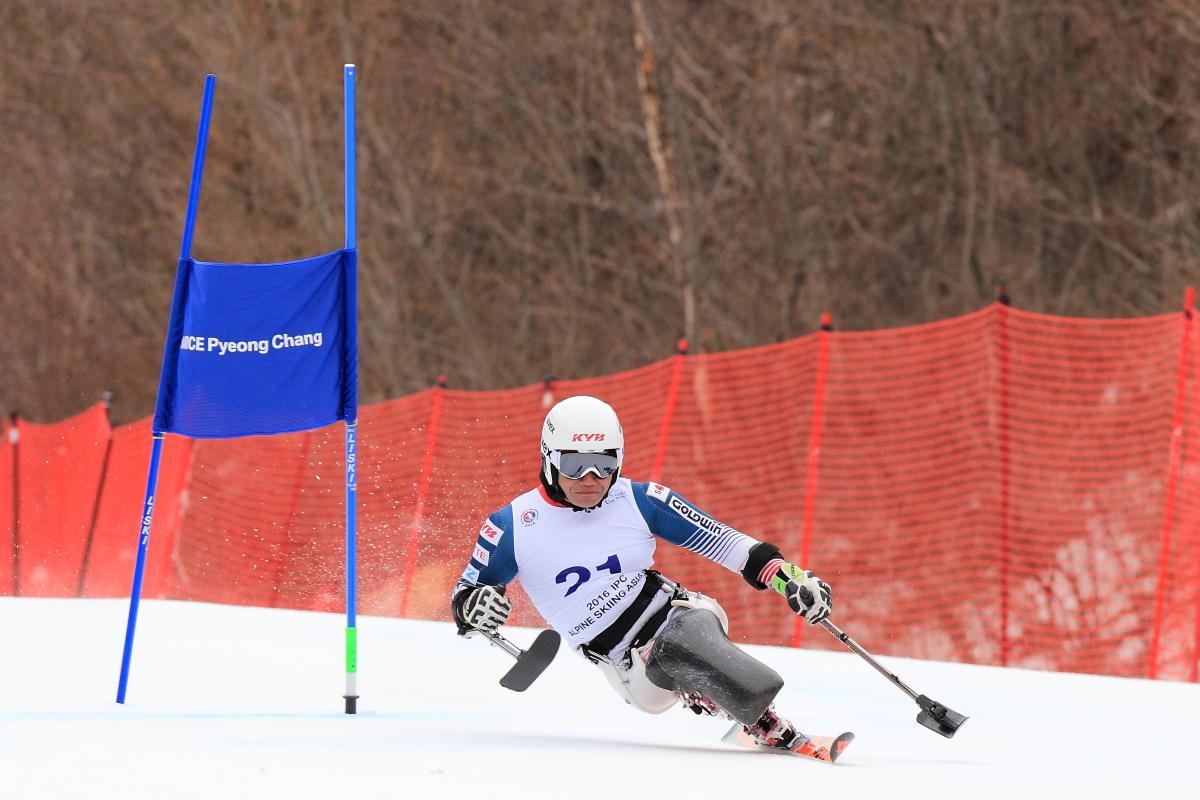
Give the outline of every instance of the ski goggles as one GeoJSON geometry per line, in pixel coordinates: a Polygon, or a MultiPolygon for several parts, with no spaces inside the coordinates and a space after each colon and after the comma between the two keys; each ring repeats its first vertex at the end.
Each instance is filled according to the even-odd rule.
{"type": "Polygon", "coordinates": [[[568,451],[551,451],[550,460],[562,476],[575,480],[581,479],[590,472],[600,479],[604,479],[616,474],[620,466],[620,459],[610,453],[583,453],[568,451]]]}

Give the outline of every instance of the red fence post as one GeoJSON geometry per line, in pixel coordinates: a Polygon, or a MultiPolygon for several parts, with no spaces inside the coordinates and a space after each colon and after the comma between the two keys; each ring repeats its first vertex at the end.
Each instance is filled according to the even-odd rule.
{"type": "Polygon", "coordinates": [[[1010,503],[1010,478],[1011,466],[1010,457],[1009,379],[1010,351],[1007,325],[1008,309],[1011,304],[1006,285],[1001,283],[997,298],[997,424],[999,467],[999,498],[998,521],[1000,540],[1000,615],[999,627],[1000,655],[999,664],[1007,667],[1009,659],[1009,647],[1008,634],[1010,607],[1010,572],[1011,550],[1009,517],[1010,503]]]}
{"type": "MultiPolygon", "coordinates": [[[[1197,527],[1197,565],[1196,580],[1195,625],[1193,633],[1193,643],[1190,661],[1190,667],[1189,682],[1196,683],[1200,678],[1200,527],[1197,527]]],[[[1185,308],[1191,308],[1194,289],[1189,286],[1185,300],[1185,308]]],[[[1188,319],[1188,331],[1195,327],[1194,313],[1188,319]]]]}
{"type": "MultiPolygon", "coordinates": [[[[825,390],[827,381],[829,342],[832,331],[831,312],[825,312],[822,317],[818,338],[818,357],[810,431],[805,494],[805,500],[799,566],[807,570],[810,553],[813,523],[815,512],[815,498],[818,479],[825,390]]],[[[802,641],[804,629],[807,623],[800,617],[796,617],[790,643],[791,647],[799,647],[802,641]]]]}
{"type": "Polygon", "coordinates": [[[17,411],[11,411],[10,416],[10,425],[8,433],[8,439],[11,446],[11,461],[12,465],[11,480],[12,503],[11,540],[12,544],[11,551],[12,574],[11,579],[11,593],[14,597],[19,596],[20,588],[20,557],[19,526],[20,516],[19,509],[20,503],[19,480],[19,451],[18,447],[20,436],[19,425],[19,417],[17,411]]]}
{"type": "Polygon", "coordinates": [[[102,458],[91,514],[78,576],[76,597],[83,597],[86,576],[91,556],[96,526],[107,475],[109,462],[113,446],[114,436],[110,416],[111,403],[113,396],[110,391],[103,391],[101,399],[104,406],[107,423],[108,431],[104,454],[102,458]]]}
{"type": "Polygon", "coordinates": [[[406,557],[403,573],[403,587],[397,615],[402,618],[406,615],[413,579],[413,572],[419,547],[420,529],[431,480],[432,467],[444,397],[444,390],[447,383],[447,376],[440,375],[433,390],[432,405],[416,500],[406,548],[406,557]]]}
{"type": "Polygon", "coordinates": [[[1174,519],[1175,502],[1184,429],[1184,414],[1186,406],[1186,389],[1189,361],[1191,323],[1194,304],[1194,289],[1190,287],[1186,290],[1183,314],[1183,329],[1179,369],[1177,375],[1177,389],[1174,408],[1169,449],[1163,529],[1156,590],[1153,627],[1147,657],[1147,678],[1152,679],[1157,678],[1157,664],[1164,612],[1168,569],[1169,564],[1171,531],[1174,519]]]}
{"type": "Polygon", "coordinates": [[[688,339],[680,339],[677,345],[677,353],[674,360],[666,401],[650,478],[651,482],[660,483],[662,479],[662,469],[665,459],[670,429],[676,409],[679,390],[685,358],[688,352],[688,339]]]}

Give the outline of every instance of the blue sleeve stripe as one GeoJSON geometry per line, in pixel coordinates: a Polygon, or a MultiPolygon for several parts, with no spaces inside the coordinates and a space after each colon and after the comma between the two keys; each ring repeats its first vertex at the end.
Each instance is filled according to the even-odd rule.
{"type": "Polygon", "coordinates": [[[705,530],[697,530],[696,533],[688,537],[688,541],[684,542],[683,546],[693,553],[697,553],[703,555],[707,555],[706,551],[713,544],[713,536],[705,530]]]}
{"type": "Polygon", "coordinates": [[[715,560],[723,563],[733,550],[747,538],[744,534],[737,533],[726,538],[726,541],[715,560]]]}
{"type": "Polygon", "coordinates": [[[740,532],[731,529],[719,535],[714,535],[701,532],[699,537],[693,535],[692,539],[702,538],[702,540],[684,545],[689,550],[717,562],[723,562],[736,546],[748,537],[740,532]]]}
{"type": "Polygon", "coordinates": [[[729,541],[732,537],[721,536],[717,541],[716,545],[710,558],[715,561],[720,562],[724,553],[727,552],[727,547],[730,543],[729,541]]]}
{"type": "Polygon", "coordinates": [[[720,545],[716,551],[713,558],[716,561],[722,561],[724,557],[736,543],[737,539],[736,535],[726,534],[721,537],[720,545]]]}

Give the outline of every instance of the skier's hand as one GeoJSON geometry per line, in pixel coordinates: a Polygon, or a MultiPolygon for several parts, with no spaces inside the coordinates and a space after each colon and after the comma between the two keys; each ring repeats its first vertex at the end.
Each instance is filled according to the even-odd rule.
{"type": "Polygon", "coordinates": [[[813,572],[804,570],[792,563],[784,562],[771,581],[771,587],[785,598],[793,611],[811,624],[816,624],[828,617],[832,608],[831,591],[829,584],[816,576],[813,572]]]}
{"type": "Polygon", "coordinates": [[[461,621],[471,628],[489,633],[495,633],[506,621],[512,610],[511,602],[503,595],[503,587],[481,586],[468,591],[461,605],[461,621]]]}

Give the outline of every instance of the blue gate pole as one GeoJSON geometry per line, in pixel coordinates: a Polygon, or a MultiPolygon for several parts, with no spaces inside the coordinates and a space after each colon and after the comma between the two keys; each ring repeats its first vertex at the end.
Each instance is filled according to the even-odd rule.
{"type": "MultiPolygon", "coordinates": [[[[155,495],[163,443],[163,432],[154,431],[147,487],[140,524],[137,552],[116,702],[125,703],[134,636],[137,620],[154,505],[155,495]]],[[[199,199],[205,152],[215,84],[215,75],[209,73],[205,79],[202,107],[196,144],[180,259],[190,259],[193,233],[199,199]]]]}
{"type": "Polygon", "coordinates": [[[345,249],[354,249],[356,245],[356,162],[355,139],[355,65],[347,64],[344,68],[345,125],[345,249]]]}
{"type": "Polygon", "coordinates": [[[151,528],[156,486],[163,442],[163,435],[155,433],[153,437],[153,441],[147,488],[140,525],[137,554],[126,629],[118,690],[116,703],[124,703],[125,699],[134,638],[149,537],[151,528]]]}
{"type": "MultiPolygon", "coordinates": [[[[355,715],[357,708],[356,551],[356,472],[357,418],[346,421],[346,622],[346,670],[345,713],[355,715]]],[[[345,164],[345,249],[352,250],[356,249],[356,169],[355,146],[355,66],[347,63],[344,67],[345,164]]],[[[346,299],[348,308],[356,309],[355,297],[346,299]]],[[[355,315],[346,321],[348,326],[357,324],[355,315]]]]}

